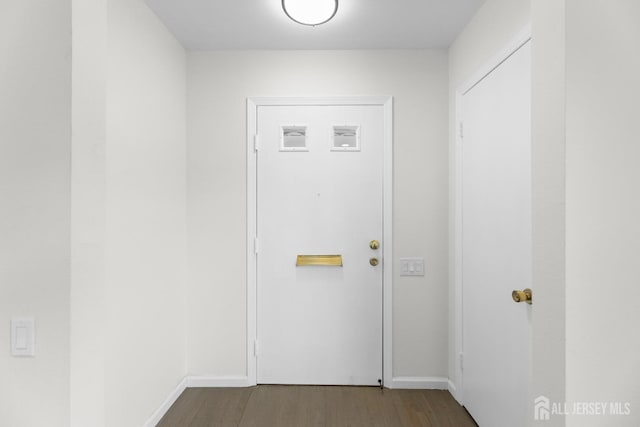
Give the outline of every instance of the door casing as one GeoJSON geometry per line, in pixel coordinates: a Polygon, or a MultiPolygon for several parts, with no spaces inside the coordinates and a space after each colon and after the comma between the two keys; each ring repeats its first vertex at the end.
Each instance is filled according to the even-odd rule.
{"type": "Polygon", "coordinates": [[[463,212],[462,205],[462,137],[460,124],[463,117],[462,108],[462,97],[524,45],[532,39],[531,25],[527,25],[496,55],[481,67],[462,85],[456,91],[455,132],[455,149],[454,160],[455,164],[454,231],[453,239],[454,243],[454,328],[454,378],[449,379],[449,390],[453,396],[460,404],[464,406],[463,368],[463,301],[462,246],[463,242],[462,229],[463,212]]]}
{"type": "Polygon", "coordinates": [[[257,219],[257,150],[260,143],[257,136],[257,124],[258,110],[260,106],[346,106],[358,106],[373,105],[382,106],[384,110],[383,211],[383,241],[387,242],[382,248],[383,284],[383,379],[385,386],[390,387],[392,383],[392,318],[393,240],[392,230],[393,198],[393,98],[389,96],[372,97],[252,97],[247,99],[247,290],[247,377],[249,385],[257,385],[257,360],[256,355],[257,321],[257,252],[256,241],[257,219]]]}

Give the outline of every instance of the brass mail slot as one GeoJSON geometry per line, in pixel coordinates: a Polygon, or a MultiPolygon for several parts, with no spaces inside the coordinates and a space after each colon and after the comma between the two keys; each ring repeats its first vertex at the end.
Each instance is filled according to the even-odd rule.
{"type": "Polygon", "coordinates": [[[296,266],[343,266],[342,255],[298,255],[297,257],[296,266]]]}

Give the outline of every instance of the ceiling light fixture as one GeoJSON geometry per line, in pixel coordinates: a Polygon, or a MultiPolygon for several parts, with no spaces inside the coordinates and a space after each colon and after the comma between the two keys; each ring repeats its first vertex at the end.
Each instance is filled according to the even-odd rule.
{"type": "Polygon", "coordinates": [[[338,0],[282,0],[282,8],[286,15],[293,21],[303,25],[311,26],[315,26],[323,24],[329,21],[336,15],[338,8],[338,0]]]}

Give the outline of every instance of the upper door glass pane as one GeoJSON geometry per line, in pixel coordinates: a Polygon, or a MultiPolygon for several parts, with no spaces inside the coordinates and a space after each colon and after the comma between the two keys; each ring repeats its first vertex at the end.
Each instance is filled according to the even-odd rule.
{"type": "Polygon", "coordinates": [[[333,128],[333,140],[332,151],[360,151],[360,125],[335,125],[333,128]]]}
{"type": "Polygon", "coordinates": [[[308,151],[306,135],[307,133],[307,127],[303,125],[286,125],[281,127],[281,144],[280,151],[308,151]]]}

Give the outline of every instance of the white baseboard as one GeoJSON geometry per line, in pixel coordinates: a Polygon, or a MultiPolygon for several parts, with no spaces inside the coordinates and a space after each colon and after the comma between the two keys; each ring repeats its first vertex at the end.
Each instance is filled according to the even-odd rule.
{"type": "Polygon", "coordinates": [[[144,427],[155,427],[160,421],[170,408],[180,396],[184,391],[187,387],[187,378],[184,378],[176,387],[172,392],[165,400],[162,404],[147,421],[144,425],[144,427]]]}
{"type": "Polygon", "coordinates": [[[188,388],[202,387],[205,388],[247,387],[251,385],[247,377],[216,377],[194,376],[186,376],[171,393],[158,409],[154,413],[147,421],[143,427],[155,427],[184,391],[188,388]]]}
{"type": "Polygon", "coordinates": [[[252,385],[246,376],[240,377],[218,377],[196,376],[188,376],[185,378],[188,388],[202,387],[203,388],[225,388],[248,387],[252,385]]]}
{"type": "Polygon", "coordinates": [[[448,389],[451,394],[457,402],[461,405],[463,404],[461,398],[460,393],[459,395],[457,387],[455,384],[450,378],[448,381],[448,389]]]}
{"type": "Polygon", "coordinates": [[[456,386],[451,379],[448,379],[448,389],[451,394],[455,397],[455,396],[457,393],[457,388],[456,386]]]}
{"type": "Polygon", "coordinates": [[[394,389],[425,389],[444,390],[448,390],[449,386],[449,380],[445,377],[393,377],[391,384],[385,384],[386,387],[394,389]]]}

